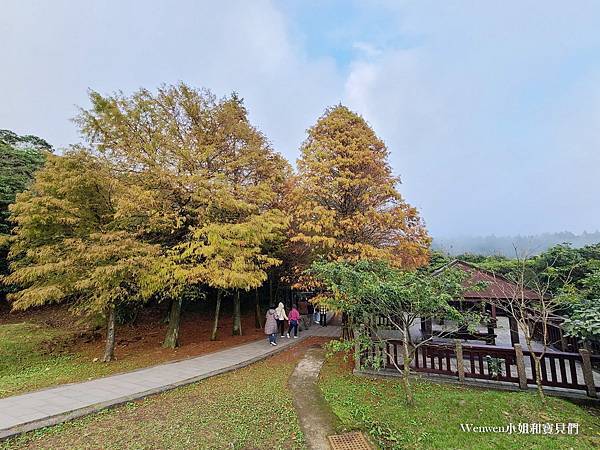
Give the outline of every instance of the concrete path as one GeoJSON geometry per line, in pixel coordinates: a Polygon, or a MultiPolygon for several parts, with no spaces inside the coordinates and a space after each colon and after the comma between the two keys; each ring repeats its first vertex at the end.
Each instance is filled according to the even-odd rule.
{"type": "Polygon", "coordinates": [[[301,332],[298,339],[277,338],[279,345],[271,346],[266,339],[252,342],[244,345],[197,357],[97,379],[85,382],[69,384],[25,394],[0,399],[0,439],[83,416],[107,407],[116,405],[164,391],[251,364],[312,336],[339,337],[342,329],[338,326],[321,327],[314,324],[309,330],[301,332]]]}
{"type": "Polygon", "coordinates": [[[309,349],[298,364],[289,380],[290,390],[296,393],[293,399],[294,404],[305,439],[309,449],[314,450],[330,450],[328,436],[335,434],[335,430],[339,422],[322,395],[317,384],[319,374],[325,359],[325,350],[319,347],[309,349]]]}

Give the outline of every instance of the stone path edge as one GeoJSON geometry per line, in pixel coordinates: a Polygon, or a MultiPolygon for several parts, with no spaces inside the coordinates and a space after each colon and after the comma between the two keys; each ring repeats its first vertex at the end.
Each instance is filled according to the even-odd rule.
{"type": "MultiPolygon", "coordinates": [[[[0,441],[8,439],[30,431],[55,425],[96,413],[104,409],[116,407],[127,403],[131,401],[143,399],[147,397],[165,392],[215,376],[248,366],[249,365],[277,354],[286,349],[292,348],[303,341],[313,336],[301,336],[296,340],[288,345],[277,348],[265,355],[260,355],[239,363],[199,375],[174,383],[150,389],[135,394],[118,397],[111,400],[99,403],[41,419],[36,420],[4,430],[0,430],[0,441]]],[[[178,361],[171,361],[167,364],[183,361],[190,358],[184,358],[178,361]]],[[[146,367],[130,372],[146,369],[146,367]]]]}

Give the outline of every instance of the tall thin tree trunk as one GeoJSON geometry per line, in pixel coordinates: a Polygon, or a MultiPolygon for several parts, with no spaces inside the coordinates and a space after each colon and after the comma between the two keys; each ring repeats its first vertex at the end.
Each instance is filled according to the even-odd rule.
{"type": "Polygon", "coordinates": [[[534,356],[534,360],[536,375],[536,383],[537,387],[538,395],[543,404],[547,403],[546,402],[545,399],[545,395],[543,390],[541,368],[541,358],[534,356]]]}
{"type": "Polygon", "coordinates": [[[271,275],[269,278],[269,305],[274,305],[273,291],[273,287],[272,274],[271,275]]]}
{"type": "Polygon", "coordinates": [[[114,358],[115,336],[115,330],[116,314],[114,305],[110,305],[108,308],[107,323],[107,332],[105,350],[103,358],[103,362],[111,362],[114,358]]]}
{"type": "Polygon", "coordinates": [[[169,319],[169,325],[163,344],[163,348],[175,348],[178,346],[178,342],[180,323],[181,312],[182,302],[182,298],[174,299],[172,303],[171,308],[169,319]]]}
{"type": "Polygon", "coordinates": [[[255,328],[260,329],[263,327],[262,321],[262,317],[260,305],[260,299],[258,287],[255,291],[255,328]]]}
{"type": "Polygon", "coordinates": [[[220,312],[221,300],[221,291],[219,288],[217,291],[216,299],[215,314],[212,332],[210,340],[213,341],[217,340],[218,325],[220,312]]]}
{"type": "Polygon", "coordinates": [[[236,289],[234,294],[233,315],[233,327],[232,334],[235,336],[239,335],[240,336],[242,335],[241,318],[241,313],[240,294],[239,289],[236,289]]]}
{"type": "Polygon", "coordinates": [[[409,345],[408,338],[408,327],[404,323],[403,356],[403,375],[402,379],[406,397],[406,401],[407,405],[412,406],[414,405],[414,398],[409,378],[410,376],[410,367],[411,361],[409,345]]]}
{"type": "MultiPolygon", "coordinates": [[[[533,340],[533,334],[526,333],[525,336],[526,344],[529,351],[533,356],[533,361],[535,373],[535,379],[538,395],[543,404],[545,404],[545,395],[543,389],[542,381],[541,364],[541,359],[543,356],[540,358],[537,357],[533,348],[532,342],[533,340]]],[[[528,328],[531,330],[531,327],[528,328]]]]}

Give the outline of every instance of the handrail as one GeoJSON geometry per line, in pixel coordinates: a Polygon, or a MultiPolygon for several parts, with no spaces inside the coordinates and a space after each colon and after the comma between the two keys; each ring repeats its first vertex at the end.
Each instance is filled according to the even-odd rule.
{"type": "MultiPolygon", "coordinates": [[[[533,357],[540,357],[541,381],[543,386],[587,391],[588,396],[596,397],[600,387],[596,387],[593,376],[592,365],[600,362],[600,356],[592,356],[585,352],[578,353],[560,352],[551,350],[546,352],[524,350],[519,347],[514,348],[473,345],[464,345],[458,340],[446,343],[429,342],[416,346],[410,365],[412,371],[455,377],[462,381],[466,378],[518,384],[521,389],[536,383],[536,365],[533,357]],[[527,361],[530,373],[525,370],[527,361]],[[457,354],[462,354],[462,358],[457,359],[457,354]]],[[[361,366],[366,357],[383,356],[383,368],[403,368],[403,341],[399,339],[384,339],[379,341],[373,341],[368,350],[360,355],[361,366]]]]}
{"type": "MultiPolygon", "coordinates": [[[[484,345],[462,344],[463,350],[469,350],[486,351],[490,353],[506,351],[514,352],[514,348],[507,346],[492,346],[484,345]]],[[[544,355],[559,356],[557,357],[563,356],[567,357],[571,356],[580,357],[580,353],[570,352],[564,352],[548,349],[544,352],[544,355]]],[[[445,343],[435,342],[430,342],[422,345],[454,348],[454,343],[452,342],[445,343]]],[[[381,341],[400,345],[403,345],[403,340],[399,339],[384,339],[381,341]]],[[[526,349],[523,349],[523,355],[529,355],[533,353],[526,349]]],[[[590,357],[594,360],[600,360],[600,355],[593,355],[590,357]]],[[[537,357],[543,352],[533,350],[537,357]]]]}

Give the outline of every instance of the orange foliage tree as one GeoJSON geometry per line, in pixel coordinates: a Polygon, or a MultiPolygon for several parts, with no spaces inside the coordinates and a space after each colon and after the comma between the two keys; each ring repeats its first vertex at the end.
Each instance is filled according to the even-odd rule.
{"type": "Polygon", "coordinates": [[[290,251],[293,255],[298,285],[309,286],[311,281],[298,275],[315,259],[342,260],[376,259],[384,260],[399,268],[415,268],[428,263],[430,239],[417,210],[404,201],[397,189],[400,179],[394,175],[388,162],[389,150],[364,119],[344,106],[339,105],[326,110],[324,115],[308,131],[308,136],[301,148],[301,155],[298,161],[298,173],[290,196],[291,224],[290,251]]]}

